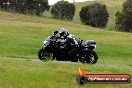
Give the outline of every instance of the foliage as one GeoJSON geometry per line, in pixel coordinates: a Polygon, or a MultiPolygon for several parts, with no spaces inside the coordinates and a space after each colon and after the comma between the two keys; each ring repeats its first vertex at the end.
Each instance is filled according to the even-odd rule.
{"type": "Polygon", "coordinates": [[[117,28],[122,31],[131,32],[132,32],[132,0],[128,0],[123,4],[123,8],[121,12],[117,12],[116,15],[116,22],[115,20],[116,28],[117,28]]]}
{"type": "Polygon", "coordinates": [[[34,14],[35,12],[35,14],[40,16],[40,14],[41,16],[44,11],[45,13],[45,10],[49,10],[49,6],[47,0],[1,0],[0,3],[1,8],[4,9],[12,9],[16,11],[16,12],[25,13],[29,13],[34,14]]]}
{"type": "Polygon", "coordinates": [[[109,14],[108,13],[105,5],[99,3],[95,3],[87,6],[82,7],[81,11],[80,12],[80,18],[82,22],[88,25],[90,25],[94,27],[105,27],[108,21],[109,14]]]}
{"type": "Polygon", "coordinates": [[[72,20],[73,17],[75,12],[75,8],[74,4],[70,3],[66,1],[60,1],[58,2],[54,5],[53,6],[51,10],[51,15],[52,13],[53,18],[61,19],[72,20]]]}

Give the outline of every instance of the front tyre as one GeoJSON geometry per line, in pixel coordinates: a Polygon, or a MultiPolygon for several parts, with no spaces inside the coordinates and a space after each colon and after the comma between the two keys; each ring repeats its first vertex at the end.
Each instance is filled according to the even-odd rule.
{"type": "Polygon", "coordinates": [[[43,61],[45,61],[51,58],[51,54],[46,51],[45,51],[43,48],[39,50],[38,55],[39,59],[43,61]]]}

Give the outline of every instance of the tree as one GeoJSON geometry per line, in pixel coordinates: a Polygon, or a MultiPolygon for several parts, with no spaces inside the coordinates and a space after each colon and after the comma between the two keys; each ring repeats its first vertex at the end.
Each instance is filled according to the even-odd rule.
{"type": "Polygon", "coordinates": [[[7,1],[8,2],[10,2],[10,9],[12,9],[16,11],[16,12],[25,13],[31,13],[31,14],[35,13],[35,14],[40,16],[40,15],[44,14],[42,13],[46,11],[44,10],[49,10],[50,5],[49,7],[48,2],[47,0],[0,0],[0,5],[3,10],[4,8],[7,9],[7,1]],[[2,4],[5,3],[6,3],[6,4],[2,4]]]}
{"type": "Polygon", "coordinates": [[[40,15],[38,16],[43,15],[41,14],[47,10],[48,11],[50,6],[48,4],[47,0],[34,0],[32,6],[33,7],[36,14],[36,15],[40,15]]]}
{"type": "Polygon", "coordinates": [[[27,5],[26,0],[17,0],[16,5],[16,11],[23,13],[26,13],[27,9],[27,5]]]}
{"type": "Polygon", "coordinates": [[[10,9],[15,10],[16,6],[16,0],[9,0],[10,4],[10,9]]]}
{"type": "Polygon", "coordinates": [[[0,0],[0,4],[1,8],[6,10],[7,8],[7,4],[5,4],[9,1],[7,0],[0,0]]]}
{"type": "Polygon", "coordinates": [[[53,17],[53,18],[62,19],[68,20],[72,20],[75,12],[75,8],[74,4],[70,3],[67,1],[60,1],[58,2],[52,6],[51,13],[53,17]]]}
{"type": "Polygon", "coordinates": [[[105,27],[108,21],[109,14],[108,14],[106,6],[103,4],[97,3],[92,4],[87,6],[82,7],[81,11],[80,12],[80,20],[87,25],[89,25],[93,27],[105,27]]]}
{"type": "Polygon", "coordinates": [[[117,12],[116,15],[116,22],[115,20],[116,28],[117,28],[121,31],[132,32],[132,0],[128,0],[123,4],[123,8],[121,12],[117,12]]]}

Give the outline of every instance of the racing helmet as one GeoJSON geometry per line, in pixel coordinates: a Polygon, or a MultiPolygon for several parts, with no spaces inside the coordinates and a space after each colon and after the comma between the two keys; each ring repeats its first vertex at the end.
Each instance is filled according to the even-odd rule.
{"type": "Polygon", "coordinates": [[[62,36],[65,37],[69,34],[69,33],[67,29],[65,28],[61,28],[59,32],[61,38],[62,36]]]}

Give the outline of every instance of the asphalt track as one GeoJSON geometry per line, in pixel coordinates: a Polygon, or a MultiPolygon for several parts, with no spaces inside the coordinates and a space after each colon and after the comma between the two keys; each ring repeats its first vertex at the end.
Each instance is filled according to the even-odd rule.
{"type": "MultiPolygon", "coordinates": [[[[102,66],[116,68],[121,68],[128,69],[132,69],[132,66],[121,65],[117,65],[105,64],[100,64],[96,63],[98,64],[94,64],[94,66],[102,66]]],[[[8,59],[12,60],[10,59],[21,60],[31,60],[33,62],[43,62],[37,58],[31,59],[26,58],[22,58],[8,57],[4,57],[0,56],[0,59],[8,59]]],[[[63,64],[61,63],[66,64],[81,64],[79,62],[75,62],[65,61],[58,61],[54,60],[53,63],[58,63],[63,64]]]]}

